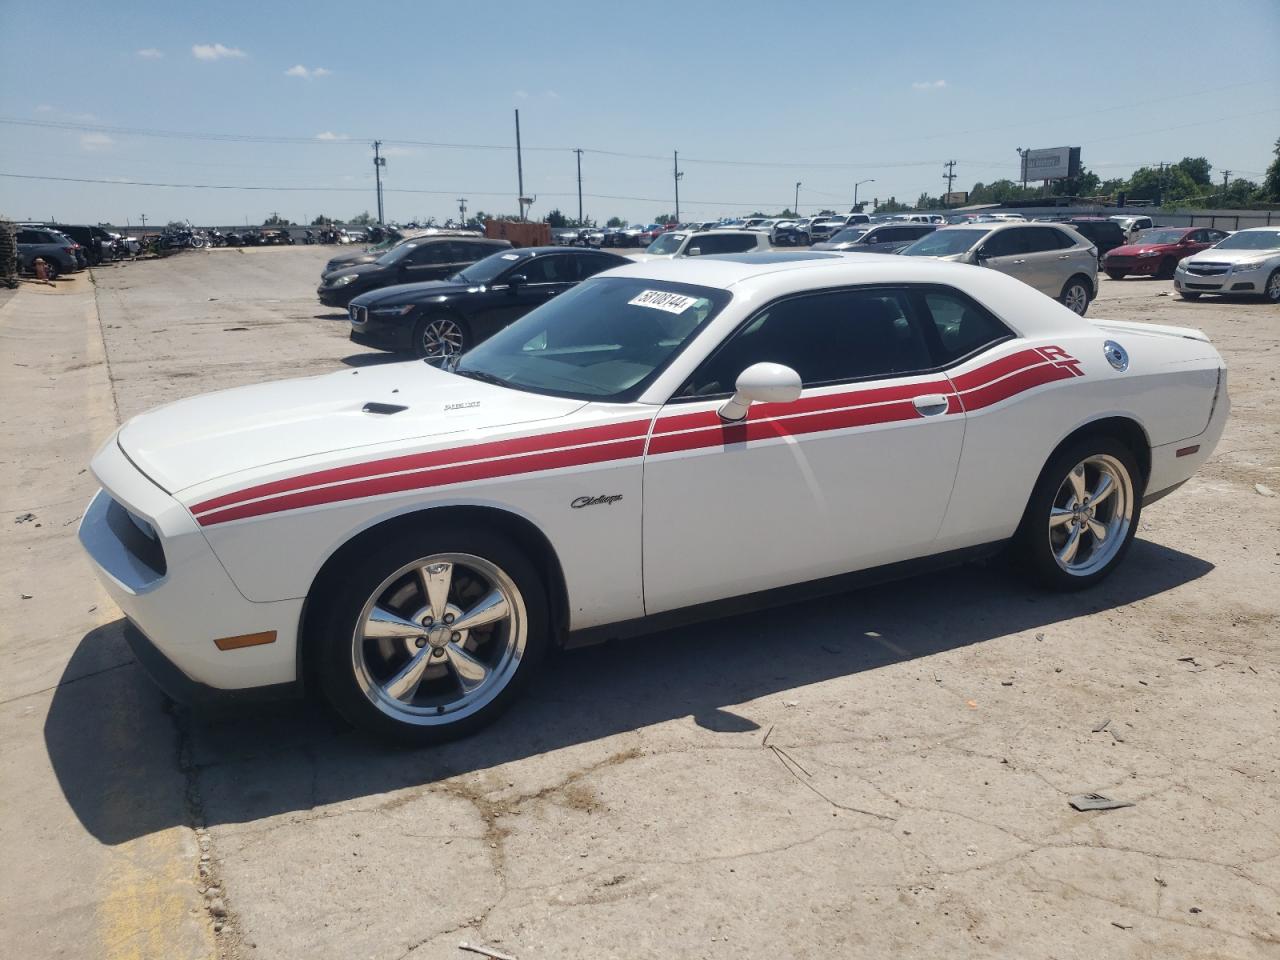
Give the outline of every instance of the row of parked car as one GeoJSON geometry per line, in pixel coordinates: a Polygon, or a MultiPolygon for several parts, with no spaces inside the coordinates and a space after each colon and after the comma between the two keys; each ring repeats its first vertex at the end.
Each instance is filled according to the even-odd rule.
{"type": "Polygon", "coordinates": [[[136,256],[141,251],[141,245],[136,239],[108,231],[98,226],[31,223],[18,225],[16,232],[18,262],[20,273],[35,274],[35,260],[44,260],[47,278],[52,280],[63,274],[70,274],[104,262],[136,256]]]}

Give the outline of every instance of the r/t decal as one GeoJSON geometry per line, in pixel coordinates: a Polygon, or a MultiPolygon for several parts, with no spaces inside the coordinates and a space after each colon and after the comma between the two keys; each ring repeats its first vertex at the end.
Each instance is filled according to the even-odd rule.
{"type": "Polygon", "coordinates": [[[1049,345],[1035,349],[1045,360],[1052,362],[1055,367],[1068,370],[1072,376],[1080,377],[1085,375],[1080,366],[1081,362],[1056,345],[1049,345]]]}

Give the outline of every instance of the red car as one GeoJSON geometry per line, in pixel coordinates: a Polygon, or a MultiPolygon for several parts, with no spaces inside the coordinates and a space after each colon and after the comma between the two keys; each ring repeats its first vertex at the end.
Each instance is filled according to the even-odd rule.
{"type": "Polygon", "coordinates": [[[1111,249],[1102,259],[1102,269],[1114,281],[1131,274],[1153,276],[1162,279],[1172,279],[1177,263],[1182,259],[1212,246],[1227,236],[1226,232],[1216,229],[1188,227],[1156,227],[1139,232],[1132,243],[1111,249]]]}

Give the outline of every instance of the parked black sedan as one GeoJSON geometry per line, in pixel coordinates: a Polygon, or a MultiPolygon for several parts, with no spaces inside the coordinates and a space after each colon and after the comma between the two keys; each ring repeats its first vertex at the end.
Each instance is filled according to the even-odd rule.
{"type": "Polygon", "coordinates": [[[894,253],[918,239],[936,230],[938,224],[912,223],[893,223],[876,225],[861,224],[844,228],[835,234],[828,240],[813,244],[813,249],[855,253],[894,253]]]}
{"type": "Polygon", "coordinates": [[[434,363],[445,363],[550,299],[600,271],[634,262],[627,257],[589,249],[550,246],[519,249],[496,253],[469,266],[444,281],[407,284],[365,293],[353,298],[349,306],[350,336],[355,343],[387,350],[411,352],[434,363]]]}
{"type": "Polygon", "coordinates": [[[442,237],[433,235],[400,244],[389,250],[372,263],[360,264],[324,274],[317,292],[320,303],[329,306],[346,306],[355,296],[368,291],[393,285],[441,279],[454,275],[461,269],[498,251],[511,249],[510,241],[481,238],[442,237]]]}

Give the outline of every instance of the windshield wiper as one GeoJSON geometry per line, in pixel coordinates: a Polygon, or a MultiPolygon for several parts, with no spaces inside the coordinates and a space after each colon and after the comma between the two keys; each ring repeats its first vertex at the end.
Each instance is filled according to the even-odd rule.
{"type": "Polygon", "coordinates": [[[456,375],[473,379],[482,382],[502,387],[510,387],[510,384],[502,378],[490,373],[484,371],[470,370],[453,370],[456,375]]]}

